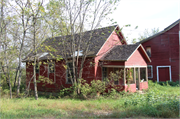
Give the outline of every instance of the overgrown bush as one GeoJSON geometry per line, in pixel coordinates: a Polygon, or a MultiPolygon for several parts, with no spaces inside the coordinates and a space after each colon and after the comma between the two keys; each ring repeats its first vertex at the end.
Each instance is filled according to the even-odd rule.
{"type": "Polygon", "coordinates": [[[165,82],[162,81],[157,83],[163,86],[179,86],[179,81],[174,82],[172,81],[165,81],[167,82],[163,81],[165,82]]]}
{"type": "MultiPolygon", "coordinates": [[[[166,118],[173,117],[177,117],[179,113],[179,101],[177,96],[171,95],[168,94],[164,92],[165,93],[160,93],[156,88],[155,90],[151,90],[145,94],[136,94],[138,93],[133,94],[132,98],[127,98],[127,99],[124,103],[124,107],[127,108],[134,107],[132,108],[143,109],[140,111],[143,111],[144,115],[147,115],[151,117],[162,117],[166,118]],[[145,106],[147,108],[144,110],[145,106]]],[[[138,110],[136,110],[137,112],[138,114],[138,110]]]]}

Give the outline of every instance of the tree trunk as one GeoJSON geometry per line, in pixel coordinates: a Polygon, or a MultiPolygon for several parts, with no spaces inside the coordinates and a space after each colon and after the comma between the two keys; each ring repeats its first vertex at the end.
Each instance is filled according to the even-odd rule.
{"type": "Polygon", "coordinates": [[[33,77],[34,85],[34,89],[35,99],[38,100],[37,86],[36,77],[36,56],[34,59],[33,73],[34,74],[33,77]]]}

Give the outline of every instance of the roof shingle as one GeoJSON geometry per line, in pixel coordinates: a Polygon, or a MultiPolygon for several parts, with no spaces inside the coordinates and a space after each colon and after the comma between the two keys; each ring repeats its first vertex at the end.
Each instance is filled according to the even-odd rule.
{"type": "Polygon", "coordinates": [[[129,58],[139,45],[140,44],[135,44],[133,45],[118,45],[114,47],[107,52],[108,53],[104,55],[100,60],[105,61],[127,61],[128,57],[129,58]]]}
{"type": "MultiPolygon", "coordinates": [[[[95,56],[103,45],[104,43],[115,29],[118,26],[116,25],[112,26],[97,29],[89,31],[84,32],[81,34],[82,40],[83,41],[79,42],[78,41],[80,38],[80,34],[76,34],[74,35],[75,41],[75,46],[77,50],[77,44],[81,43],[80,44],[81,48],[80,47],[80,51],[84,51],[89,45],[88,54],[88,56],[95,56]],[[88,44],[89,38],[91,38],[91,39],[88,46],[88,44]]],[[[52,55],[56,57],[59,56],[63,57],[61,58],[67,57],[71,57],[73,53],[72,52],[71,47],[72,35],[66,35],[68,36],[63,36],[46,39],[37,49],[37,54],[48,53],[46,56],[40,57],[39,58],[40,60],[49,59],[55,59],[52,55]],[[49,50],[50,49],[52,50],[49,50]]],[[[32,59],[34,56],[33,52],[32,52],[23,60],[25,61],[32,60],[32,59]]]]}

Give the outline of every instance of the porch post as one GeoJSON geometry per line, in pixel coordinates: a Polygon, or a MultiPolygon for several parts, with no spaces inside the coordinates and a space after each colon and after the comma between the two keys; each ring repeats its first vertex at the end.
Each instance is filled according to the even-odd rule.
{"type": "Polygon", "coordinates": [[[124,68],[124,85],[126,85],[126,70],[125,69],[127,68],[124,68]]]}
{"type": "Polygon", "coordinates": [[[139,88],[140,90],[140,68],[138,66],[138,76],[139,88]]]}
{"type": "Polygon", "coordinates": [[[146,81],[148,81],[148,71],[146,66],[146,81]]]}
{"type": "Polygon", "coordinates": [[[135,66],[134,68],[134,72],[133,70],[134,74],[133,75],[134,79],[133,79],[135,82],[136,85],[136,75],[135,66]]]}

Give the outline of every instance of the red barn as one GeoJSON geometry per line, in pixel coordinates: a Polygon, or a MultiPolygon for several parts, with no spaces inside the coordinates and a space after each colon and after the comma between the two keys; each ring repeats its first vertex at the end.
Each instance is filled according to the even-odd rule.
{"type": "Polygon", "coordinates": [[[162,31],[148,38],[141,41],[140,42],[146,50],[147,53],[151,59],[152,62],[148,63],[148,78],[158,82],[161,81],[178,81],[180,76],[179,65],[179,58],[180,38],[179,34],[180,30],[180,19],[173,23],[162,31]]]}
{"type": "MultiPolygon", "coordinates": [[[[110,72],[121,71],[123,73],[121,78],[113,83],[116,85],[123,88],[120,89],[122,90],[134,92],[138,89],[140,90],[148,88],[147,67],[147,63],[149,63],[150,59],[147,54],[142,45],[127,45],[126,41],[123,36],[121,32],[119,32],[120,28],[116,25],[117,26],[112,26],[93,30],[89,31],[83,33],[82,39],[86,40],[91,36],[91,42],[89,46],[89,49],[87,57],[83,66],[83,71],[82,78],[86,80],[89,84],[93,80],[102,80],[109,77],[110,72]]],[[[39,91],[58,91],[65,87],[70,87],[72,84],[72,80],[69,78],[72,73],[67,73],[72,71],[72,52],[67,53],[68,50],[71,50],[68,47],[72,37],[70,36],[63,36],[47,39],[43,42],[42,48],[38,48],[37,53],[35,56],[31,52],[24,60],[26,63],[26,69],[27,83],[32,79],[33,75],[33,62],[32,58],[37,56],[38,62],[42,61],[36,70],[37,81],[38,81],[37,87],[39,91]],[[49,50],[50,46],[57,50],[53,53],[49,50]],[[62,60],[57,60],[58,55],[62,57],[62,60]],[[50,79],[53,83],[48,83],[46,79],[50,79]],[[65,38],[66,44],[62,44],[65,38]],[[69,56],[68,58],[65,58],[65,54],[69,56]],[[62,52],[64,51],[64,46],[67,52],[62,52]],[[43,77],[44,81],[39,79],[43,77]]],[[[84,52],[83,46],[80,51],[78,56],[83,56],[84,52]]],[[[80,34],[75,34],[74,38],[78,39],[80,34]]],[[[33,82],[31,82],[30,87],[33,91],[33,82]]],[[[80,65],[81,58],[77,61],[80,65]]],[[[80,66],[76,69],[79,71],[80,66]]],[[[81,45],[86,45],[85,43],[81,45]]]]}

